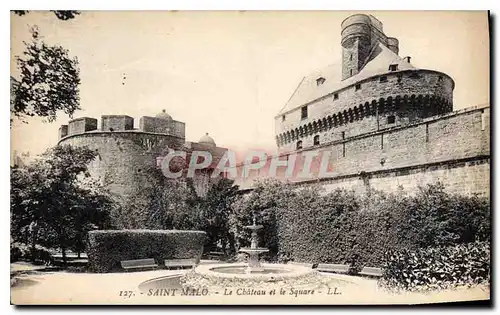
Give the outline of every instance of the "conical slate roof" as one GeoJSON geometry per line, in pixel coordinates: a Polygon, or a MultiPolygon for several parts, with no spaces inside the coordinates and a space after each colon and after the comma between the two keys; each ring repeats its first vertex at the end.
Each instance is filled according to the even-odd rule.
{"type": "Polygon", "coordinates": [[[398,64],[398,71],[405,70],[418,70],[415,67],[392,51],[380,42],[372,49],[365,65],[359,73],[344,80],[341,79],[341,64],[331,65],[321,70],[315,72],[303,78],[301,82],[289,100],[279,113],[278,116],[283,114],[336,91],[353,84],[358,81],[389,72],[389,65],[398,64]],[[325,80],[323,84],[318,86],[316,80],[323,77],[325,80]]]}

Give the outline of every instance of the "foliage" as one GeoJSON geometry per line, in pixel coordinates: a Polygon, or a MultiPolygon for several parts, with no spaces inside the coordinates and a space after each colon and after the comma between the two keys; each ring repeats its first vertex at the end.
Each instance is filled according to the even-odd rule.
{"type": "Polygon", "coordinates": [[[52,46],[45,43],[40,37],[38,29],[35,27],[31,29],[32,37],[30,42],[25,42],[25,49],[22,56],[16,56],[16,60],[17,66],[20,72],[20,80],[11,85],[12,90],[11,105],[11,114],[19,118],[37,116],[45,118],[50,122],[54,121],[57,116],[57,112],[61,110],[68,115],[72,116],[75,111],[80,109],[79,99],[79,86],[80,82],[78,61],[76,57],[71,58],[68,51],[62,47],[57,45],[52,46]]]}
{"type": "MultiPolygon", "coordinates": [[[[67,20],[75,18],[76,16],[80,14],[80,12],[79,11],[71,10],[51,10],[59,20],[67,20]]],[[[26,10],[13,10],[12,12],[20,16],[26,15],[30,11],[26,10]]]]}
{"type": "Polygon", "coordinates": [[[42,246],[37,244],[34,252],[25,244],[15,242],[10,244],[10,261],[14,262],[22,260],[32,260],[36,263],[51,264],[53,260],[52,254],[50,250],[42,246]]]}
{"type": "Polygon", "coordinates": [[[97,183],[88,178],[89,174],[87,170],[88,163],[94,159],[96,152],[84,147],[57,146],[46,151],[41,157],[25,168],[11,168],[11,235],[14,240],[31,244],[32,250],[39,243],[49,247],[56,246],[61,247],[64,262],[66,249],[83,250],[87,231],[109,226],[108,213],[114,205],[107,192],[97,183]]]}
{"type": "Polygon", "coordinates": [[[150,168],[143,171],[147,174],[148,181],[144,185],[141,190],[127,197],[121,209],[111,216],[117,228],[134,229],[160,229],[199,230],[205,231],[208,235],[205,246],[206,251],[215,250],[219,245],[223,251],[234,248],[233,242],[234,238],[229,228],[229,216],[232,211],[231,206],[238,192],[238,188],[232,180],[221,178],[211,183],[207,192],[204,196],[198,196],[192,179],[180,178],[176,179],[166,178],[158,168],[150,168]]]}
{"type": "Polygon", "coordinates": [[[132,194],[125,196],[121,203],[121,208],[112,213],[112,220],[115,226],[120,229],[196,229],[200,223],[199,212],[195,206],[193,206],[193,201],[196,197],[194,190],[185,179],[181,178],[177,179],[172,179],[164,177],[159,169],[151,167],[143,170],[146,175],[147,181],[144,181],[142,189],[132,194]]]}
{"type": "Polygon", "coordinates": [[[263,246],[272,248],[273,259],[284,261],[290,260],[317,263],[338,263],[351,265],[352,272],[357,272],[364,266],[380,266],[384,261],[385,251],[413,250],[421,248],[452,245],[477,241],[488,241],[490,237],[490,209],[488,200],[473,196],[460,196],[447,193],[442,184],[429,185],[419,188],[416,194],[410,197],[403,189],[393,193],[386,193],[375,191],[366,196],[355,195],[353,191],[338,189],[328,194],[319,187],[294,188],[289,184],[272,180],[258,183],[253,191],[233,204],[234,213],[230,221],[240,245],[248,245],[249,233],[242,226],[250,224],[253,211],[259,215],[265,208],[265,215],[258,216],[257,223],[264,225],[264,230],[260,234],[263,246]]]}
{"type": "Polygon", "coordinates": [[[461,244],[445,247],[429,247],[424,249],[412,250],[403,250],[393,253],[388,253],[385,260],[382,279],[379,280],[380,284],[394,290],[402,289],[407,290],[423,290],[442,289],[458,285],[490,284],[490,242],[475,242],[473,243],[461,244]]]}
{"type": "Polygon", "coordinates": [[[206,250],[216,250],[219,243],[225,253],[227,250],[234,251],[234,237],[230,229],[229,218],[232,212],[231,206],[237,197],[238,191],[238,186],[234,185],[234,181],[223,178],[215,182],[208,190],[205,196],[198,198],[196,207],[199,211],[201,220],[198,229],[207,232],[207,236],[206,250]]]}
{"type": "Polygon", "coordinates": [[[234,235],[236,239],[236,247],[241,247],[250,246],[250,239],[251,231],[244,226],[252,225],[254,216],[258,225],[262,225],[263,229],[258,231],[261,243],[258,246],[269,248],[272,260],[278,251],[276,210],[280,207],[286,207],[287,202],[295,193],[289,183],[283,183],[274,179],[267,179],[256,183],[251,193],[235,200],[232,206],[232,212],[230,216],[230,230],[234,235]]]}
{"type": "Polygon", "coordinates": [[[88,252],[89,264],[92,271],[97,272],[101,272],[122,271],[120,261],[129,260],[154,258],[157,264],[164,265],[164,259],[170,259],[195,258],[200,259],[203,248],[203,244],[206,237],[206,233],[201,231],[159,230],[101,230],[88,232],[88,252]]]}

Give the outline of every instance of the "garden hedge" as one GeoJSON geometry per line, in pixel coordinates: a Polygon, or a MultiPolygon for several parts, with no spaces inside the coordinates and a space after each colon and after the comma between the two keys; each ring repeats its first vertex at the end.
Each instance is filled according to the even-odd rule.
{"type": "Polygon", "coordinates": [[[393,253],[389,252],[383,267],[383,276],[380,281],[380,284],[391,289],[416,290],[421,290],[442,289],[458,285],[490,284],[490,242],[474,242],[476,243],[462,244],[454,246],[441,247],[412,250],[405,250],[393,253]]]}
{"type": "Polygon", "coordinates": [[[88,241],[87,252],[90,270],[94,272],[98,272],[102,273],[116,271],[122,271],[120,262],[124,260],[128,260],[154,258],[156,262],[160,266],[164,266],[164,259],[196,258],[198,263],[202,253],[206,234],[202,231],[172,230],[95,230],[88,233],[88,241]]]}
{"type": "Polygon", "coordinates": [[[381,267],[385,260],[385,253],[436,247],[451,246],[479,241],[489,241],[491,232],[490,200],[476,196],[463,196],[448,193],[442,184],[428,185],[419,188],[411,195],[400,189],[392,194],[372,190],[370,194],[360,195],[351,190],[339,189],[327,193],[317,186],[304,187],[299,189],[289,184],[275,181],[266,181],[258,184],[250,194],[233,205],[234,210],[231,220],[234,232],[237,237],[241,247],[246,246],[249,238],[249,232],[243,227],[251,223],[252,215],[256,213],[257,222],[265,227],[259,233],[261,240],[260,245],[271,249],[270,254],[276,253],[276,258],[283,263],[292,260],[297,262],[347,264],[351,266],[351,273],[358,273],[364,266],[381,267]]]}

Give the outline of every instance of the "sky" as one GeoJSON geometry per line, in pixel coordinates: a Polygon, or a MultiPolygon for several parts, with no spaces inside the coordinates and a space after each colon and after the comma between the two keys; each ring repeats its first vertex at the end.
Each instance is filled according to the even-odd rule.
{"type": "MultiPolygon", "coordinates": [[[[385,34],[399,39],[400,56],[411,56],[411,63],[416,67],[441,71],[451,76],[455,81],[454,110],[489,103],[489,59],[488,14],[484,11],[219,11],[84,11],[74,19],[60,22],[52,13],[33,11],[23,16],[11,15],[11,76],[18,77],[13,57],[22,54],[24,41],[29,39],[29,27],[37,24],[46,42],[63,46],[79,60],[81,80],[80,93],[82,110],[75,113],[74,117],[91,117],[98,118],[102,115],[123,114],[134,117],[137,128],[141,116],[152,116],[164,109],[175,119],[186,123],[186,141],[198,141],[207,131],[215,140],[217,145],[237,150],[254,149],[275,149],[274,118],[293,93],[303,76],[329,65],[341,62],[340,25],[345,18],[354,13],[370,13],[382,21],[385,34]]],[[[38,118],[31,118],[26,125],[15,120],[11,129],[11,150],[38,154],[57,143],[59,126],[68,122],[68,116],[61,112],[55,122],[47,123],[38,118]]]]}

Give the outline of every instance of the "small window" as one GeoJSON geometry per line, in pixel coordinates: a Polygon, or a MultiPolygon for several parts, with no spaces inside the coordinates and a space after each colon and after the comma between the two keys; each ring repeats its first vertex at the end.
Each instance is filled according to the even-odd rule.
{"type": "Polygon", "coordinates": [[[350,54],[350,61],[354,60],[353,59],[353,54],[350,54]]]}
{"type": "Polygon", "coordinates": [[[398,69],[398,65],[396,64],[391,64],[389,67],[389,71],[397,71],[398,69]]]}
{"type": "Polygon", "coordinates": [[[317,86],[318,86],[322,85],[325,81],[326,79],[322,77],[321,77],[316,80],[317,86]]]}
{"type": "Polygon", "coordinates": [[[438,77],[438,82],[442,82],[443,81],[443,77],[441,76],[438,77]]]}
{"type": "Polygon", "coordinates": [[[302,142],[303,141],[299,140],[296,145],[296,149],[298,150],[302,149],[302,142]]]}
{"type": "Polygon", "coordinates": [[[400,83],[402,82],[403,75],[401,74],[400,73],[397,77],[397,82],[400,83]]]}
{"type": "Polygon", "coordinates": [[[303,106],[305,107],[302,107],[301,112],[301,119],[306,119],[308,116],[308,111],[307,106],[303,106]]]}
{"type": "Polygon", "coordinates": [[[393,115],[391,115],[387,117],[387,123],[390,124],[394,124],[395,122],[395,116],[393,115]]]}
{"type": "Polygon", "coordinates": [[[345,131],[342,131],[341,135],[343,140],[344,138],[345,140],[345,131]]]}
{"type": "Polygon", "coordinates": [[[318,145],[320,144],[319,135],[315,135],[317,136],[314,136],[313,143],[314,145],[318,145]]]}
{"type": "Polygon", "coordinates": [[[339,97],[338,93],[334,93],[333,98],[335,100],[337,100],[339,97]]]}
{"type": "Polygon", "coordinates": [[[357,91],[361,89],[361,84],[356,84],[355,87],[356,92],[357,91]]]}
{"type": "Polygon", "coordinates": [[[286,115],[282,115],[282,121],[285,121],[286,119],[286,115]]]}
{"type": "Polygon", "coordinates": [[[350,76],[354,75],[353,74],[353,70],[351,68],[350,70],[350,76]]]}
{"type": "Polygon", "coordinates": [[[387,82],[387,76],[381,76],[380,79],[381,84],[382,83],[387,82]]]}

